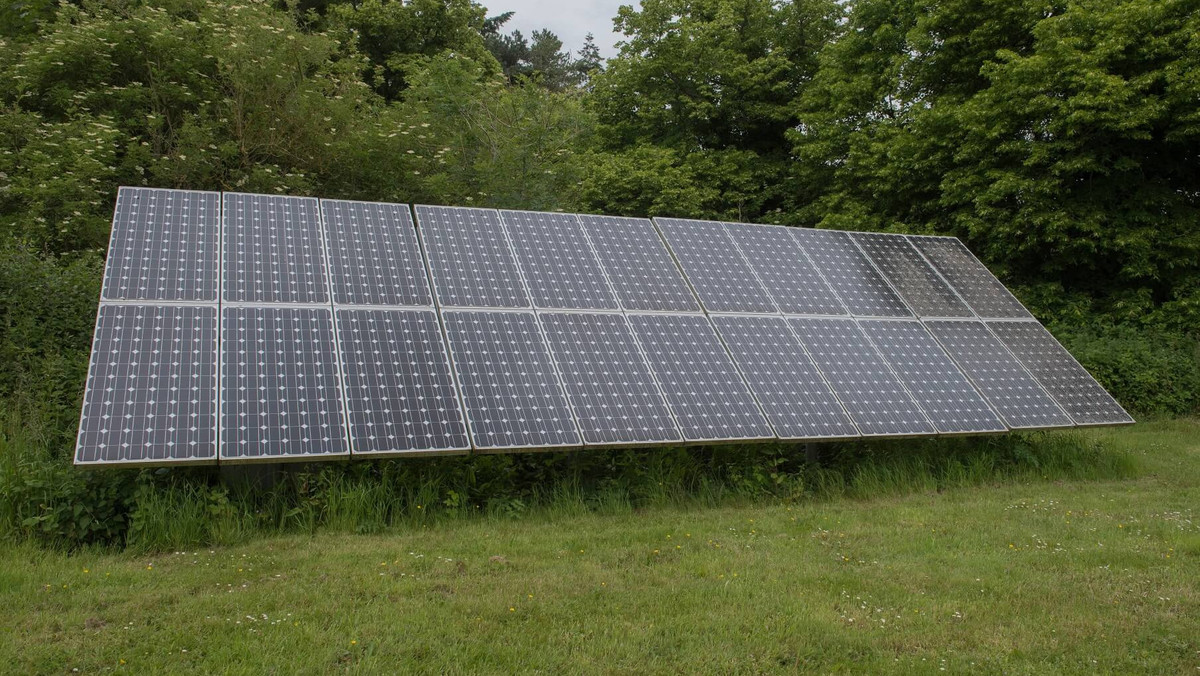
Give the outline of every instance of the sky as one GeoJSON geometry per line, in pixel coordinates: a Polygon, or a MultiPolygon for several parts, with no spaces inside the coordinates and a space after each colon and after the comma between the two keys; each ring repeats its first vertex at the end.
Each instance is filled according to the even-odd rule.
{"type": "Polygon", "coordinates": [[[506,33],[516,29],[528,38],[535,29],[548,28],[562,40],[565,48],[575,54],[582,46],[587,33],[593,33],[602,57],[609,58],[616,55],[615,42],[623,36],[613,32],[612,18],[617,14],[618,7],[623,4],[637,5],[639,0],[482,0],[490,17],[510,10],[517,12],[502,29],[506,33]]]}

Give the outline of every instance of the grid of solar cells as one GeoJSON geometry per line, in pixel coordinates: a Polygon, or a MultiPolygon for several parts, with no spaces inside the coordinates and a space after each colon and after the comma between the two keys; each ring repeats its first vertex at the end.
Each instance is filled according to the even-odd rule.
{"type": "Polygon", "coordinates": [[[533,313],[490,311],[450,311],[442,314],[466,410],[472,440],[476,449],[489,450],[571,446],[581,445],[581,440],[570,409],[561,387],[549,352],[533,313]]]}
{"type": "Polygon", "coordinates": [[[327,273],[317,199],[311,198],[225,193],[223,212],[223,300],[234,302],[320,303],[329,301],[327,290],[327,273]]]}
{"type": "Polygon", "coordinates": [[[700,311],[699,306],[651,222],[646,219],[604,216],[580,215],[579,219],[586,231],[624,309],[655,311],[700,311]]]}
{"type": "Polygon", "coordinates": [[[851,313],[858,316],[913,316],[903,302],[876,271],[868,260],[854,244],[847,232],[795,228],[790,230],[834,291],[851,313]]]}
{"type": "Polygon", "coordinates": [[[783,318],[739,315],[714,315],[712,319],[779,437],[787,439],[812,439],[857,436],[858,432],[783,318]]]}
{"type": "Polygon", "coordinates": [[[944,277],[978,316],[988,318],[1029,318],[1030,314],[1011,293],[956,237],[909,236],[910,240],[944,277]]]}
{"type": "Polygon", "coordinates": [[[781,226],[766,226],[736,223],[726,223],[726,230],[745,256],[749,264],[780,310],[787,314],[846,315],[846,310],[807,258],[788,229],[781,226]]]}
{"type": "Polygon", "coordinates": [[[535,305],[540,308],[604,309],[619,309],[619,305],[589,244],[579,222],[574,215],[566,214],[517,211],[500,211],[502,217],[535,305]]]}
{"type": "Polygon", "coordinates": [[[330,279],[335,303],[344,304],[410,306],[431,306],[432,301],[425,268],[408,205],[334,200],[321,200],[320,204],[328,250],[330,279]]]}
{"type": "Polygon", "coordinates": [[[522,308],[532,307],[497,211],[491,209],[427,206],[416,206],[416,216],[438,299],[442,306],[522,308]]]}
{"type": "Polygon", "coordinates": [[[1079,425],[1133,423],[1132,419],[1116,401],[1042,325],[1031,321],[996,321],[987,323],[991,329],[1079,425]]]}
{"type": "Polygon", "coordinates": [[[436,314],[430,310],[337,310],[338,341],[340,346],[352,451],[355,455],[464,450],[470,448],[446,349],[436,314]]]}
{"type": "Polygon", "coordinates": [[[328,308],[301,308],[291,307],[251,308],[225,307],[222,315],[221,460],[301,459],[347,453],[331,312],[328,308]]]}
{"type": "Polygon", "coordinates": [[[951,288],[944,282],[905,236],[879,233],[855,233],[851,235],[919,317],[973,317],[971,310],[959,299],[951,288]]]}
{"type": "Polygon", "coordinates": [[[629,319],[655,373],[685,439],[689,441],[712,441],[763,438],[772,438],[774,434],[761,413],[754,399],[706,317],[699,315],[630,315],[629,319]]]}
{"type": "Polygon", "coordinates": [[[1065,426],[1071,425],[1071,420],[981,321],[929,321],[925,324],[933,334],[1011,428],[1031,428],[1065,426]]]}
{"type": "Polygon", "coordinates": [[[656,222],[706,309],[712,312],[749,312],[772,313],[778,310],[755,277],[753,272],[734,246],[722,223],[710,221],[656,218],[656,222]]]}
{"type": "Polygon", "coordinates": [[[793,318],[789,322],[863,435],[933,434],[935,430],[873,347],[854,320],[849,319],[793,318]]]}
{"type": "Polygon", "coordinates": [[[543,313],[540,318],[586,444],[620,444],[681,441],[681,437],[656,382],[639,350],[624,316],[616,314],[564,313],[543,313]]]}
{"type": "Polygon", "coordinates": [[[94,464],[135,462],[203,462],[216,460],[217,319],[215,306],[182,307],[102,305],[99,310],[76,450],[76,464],[94,464]]]}
{"type": "Polygon", "coordinates": [[[940,433],[1001,432],[1007,429],[970,382],[920,322],[901,320],[862,320],[860,326],[881,353],[929,419],[940,433]]]}
{"type": "Polygon", "coordinates": [[[118,192],[101,298],[111,300],[201,301],[217,302],[217,267],[219,251],[220,193],[121,187],[118,192]]]}

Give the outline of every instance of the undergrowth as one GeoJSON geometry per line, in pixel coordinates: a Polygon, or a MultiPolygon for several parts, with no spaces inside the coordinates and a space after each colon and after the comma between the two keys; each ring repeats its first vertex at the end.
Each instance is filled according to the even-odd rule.
{"type": "Polygon", "coordinates": [[[821,444],[817,463],[807,462],[801,445],[742,445],[359,461],[263,467],[83,470],[49,456],[34,439],[21,437],[22,426],[8,424],[0,435],[0,529],[9,538],[67,550],[84,546],[143,551],[168,551],[201,544],[231,544],[266,535],[326,531],[373,533],[392,528],[419,528],[450,519],[550,518],[587,512],[620,513],[652,506],[710,506],[762,501],[789,502],[874,498],[998,483],[1067,479],[1097,480],[1127,477],[1137,472],[1133,458],[1073,432],[1039,432],[969,438],[914,439],[821,444]]]}

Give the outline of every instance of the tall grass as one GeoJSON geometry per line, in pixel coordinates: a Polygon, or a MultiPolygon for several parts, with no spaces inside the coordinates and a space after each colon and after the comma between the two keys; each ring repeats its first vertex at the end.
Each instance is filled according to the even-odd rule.
{"type": "Polygon", "coordinates": [[[36,442],[14,436],[9,426],[0,440],[0,526],[8,536],[66,548],[95,542],[145,551],[176,550],[210,543],[231,544],[267,534],[328,532],[374,533],[392,529],[424,528],[452,519],[553,518],[591,512],[616,513],[656,506],[692,507],[761,502],[793,502],[844,499],[864,500],[913,493],[943,491],[988,484],[1065,479],[1094,480],[1128,477],[1138,472],[1134,458],[1077,433],[1024,433],[990,437],[861,441],[822,445],[817,463],[806,463],[804,449],[795,445],[760,445],[632,450],[354,462],[245,471],[196,468],[101,472],[78,470],[39,451],[36,442]],[[77,505],[84,505],[83,514],[94,514],[88,528],[80,529],[77,505]]]}

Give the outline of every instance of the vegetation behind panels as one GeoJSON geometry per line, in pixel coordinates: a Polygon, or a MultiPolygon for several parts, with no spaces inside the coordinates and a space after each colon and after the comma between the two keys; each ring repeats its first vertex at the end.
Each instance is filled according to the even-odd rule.
{"type": "MultiPolygon", "coordinates": [[[[1195,0],[1038,0],[920,3],[909,0],[648,0],[620,10],[614,24],[624,37],[615,56],[604,62],[592,42],[570,54],[550,31],[506,32],[509,14],[465,0],[252,2],[99,0],[83,3],[24,0],[0,6],[0,422],[4,469],[0,479],[8,530],[58,542],[123,541],[140,492],[183,477],[202,488],[208,474],[73,473],[70,462],[115,190],[121,184],[646,216],[670,215],[868,230],[951,234],[963,238],[1123,403],[1138,415],[1190,415],[1200,405],[1200,190],[1200,3],[1195,0]]],[[[558,460],[519,460],[535,468],[558,460]]]]}

